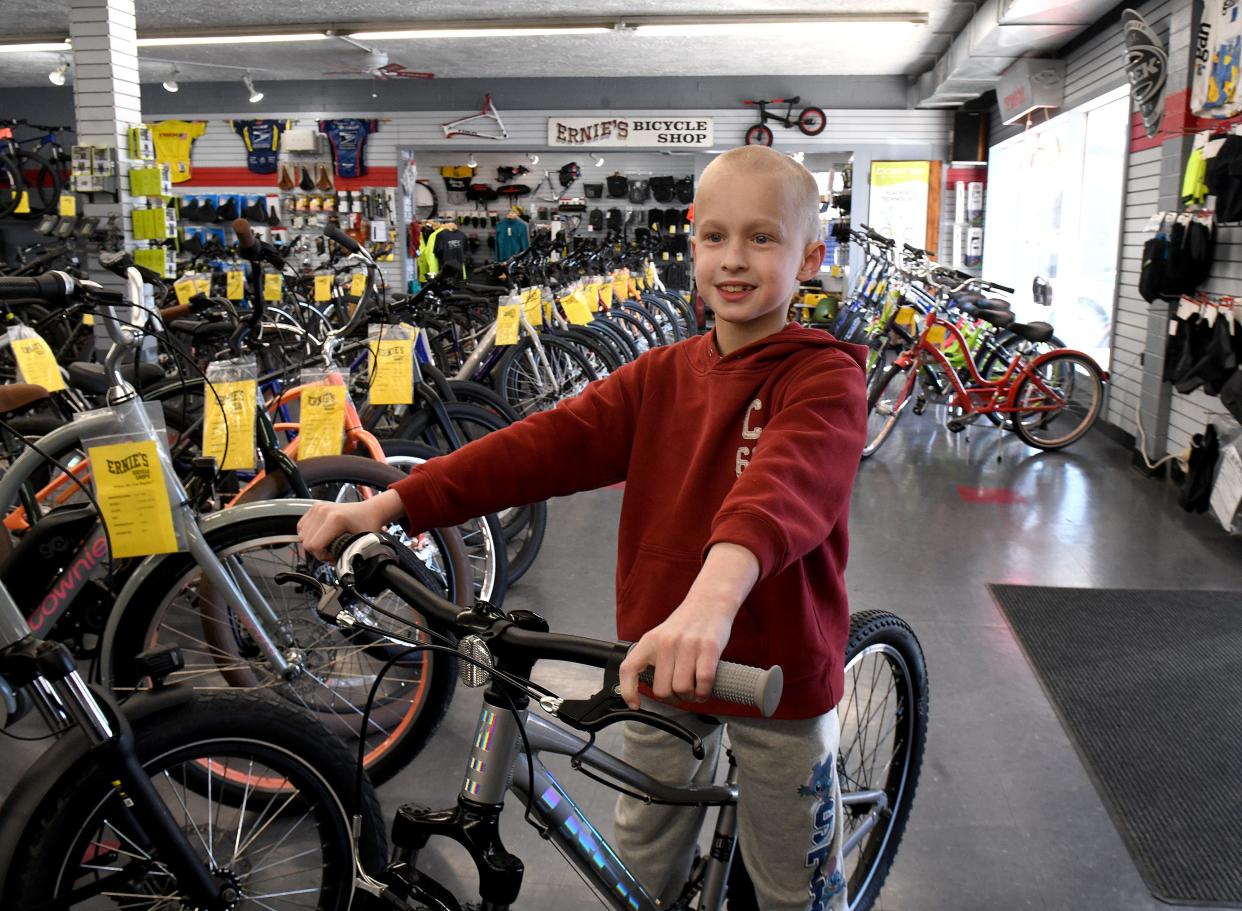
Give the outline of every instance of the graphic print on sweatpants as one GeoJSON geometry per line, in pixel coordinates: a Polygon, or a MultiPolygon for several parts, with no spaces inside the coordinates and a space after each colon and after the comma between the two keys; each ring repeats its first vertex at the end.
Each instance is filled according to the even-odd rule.
{"type": "Polygon", "coordinates": [[[834,786],[835,758],[832,753],[823,760],[815,764],[805,786],[798,787],[798,795],[806,797],[814,797],[817,801],[815,822],[810,849],[806,856],[806,867],[815,869],[810,882],[811,911],[825,911],[830,905],[830,900],[845,889],[846,884],[843,873],[837,864],[835,829],[836,824],[835,813],[836,796],[834,786]]]}

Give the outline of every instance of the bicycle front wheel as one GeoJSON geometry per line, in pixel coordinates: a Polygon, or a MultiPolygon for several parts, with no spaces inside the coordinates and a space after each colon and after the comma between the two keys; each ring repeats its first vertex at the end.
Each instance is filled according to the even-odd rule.
{"type": "Polygon", "coordinates": [[[862,451],[862,457],[866,458],[875,453],[891,434],[902,414],[911,400],[917,374],[911,367],[904,367],[894,364],[870,388],[867,403],[867,441],[862,451]]]}
{"type": "Polygon", "coordinates": [[[928,714],[928,685],[926,667],[921,647],[911,628],[900,618],[887,612],[869,611],[852,615],[846,652],[845,689],[838,711],[841,729],[837,768],[844,806],[845,873],[851,911],[864,911],[873,907],[892,865],[909,816],[920,773],[926,743],[928,714]]]}
{"type": "MultiPolygon", "coordinates": [[[[352,760],[344,745],[286,706],[254,695],[214,694],[154,715],[134,727],[134,744],[140,763],[194,852],[213,875],[237,889],[239,909],[313,909],[317,911],[346,911],[350,906],[354,873],[350,818],[354,789],[352,760]]],[[[92,752],[48,793],[11,867],[14,877],[0,902],[5,908],[28,909],[46,906],[86,911],[152,911],[193,906],[161,859],[161,845],[152,843],[112,781],[116,775],[92,752]]],[[[359,807],[361,822],[360,861],[372,872],[382,867],[386,855],[382,815],[370,784],[364,780],[359,807]]]]}
{"type": "Polygon", "coordinates": [[[546,357],[540,357],[530,337],[525,337],[505,354],[498,367],[496,377],[497,391],[523,416],[550,409],[563,399],[575,396],[597,377],[586,358],[572,345],[565,341],[549,335],[541,335],[539,339],[546,357]]]}
{"type": "Polygon", "coordinates": [[[1031,366],[1015,390],[1014,402],[1018,412],[1012,416],[1012,428],[1025,443],[1038,449],[1051,450],[1065,447],[1082,437],[1093,425],[1102,407],[1103,397],[1103,382],[1101,370],[1090,357],[1067,351],[1053,355],[1031,366]]]}

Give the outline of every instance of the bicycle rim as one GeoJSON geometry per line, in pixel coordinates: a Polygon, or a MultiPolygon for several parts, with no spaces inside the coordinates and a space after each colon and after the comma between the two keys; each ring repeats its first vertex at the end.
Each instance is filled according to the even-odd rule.
{"type": "Polygon", "coordinates": [[[868,396],[868,414],[867,441],[862,452],[863,457],[870,456],[880,448],[891,433],[910,401],[917,373],[914,369],[892,365],[868,396]]]}
{"type": "Polygon", "coordinates": [[[1095,421],[1102,407],[1103,385],[1099,371],[1091,361],[1077,354],[1067,353],[1053,356],[1042,362],[1020,381],[1014,399],[1018,413],[1013,416],[1014,431],[1029,445],[1042,449],[1056,449],[1069,445],[1087,432],[1095,421]]]}

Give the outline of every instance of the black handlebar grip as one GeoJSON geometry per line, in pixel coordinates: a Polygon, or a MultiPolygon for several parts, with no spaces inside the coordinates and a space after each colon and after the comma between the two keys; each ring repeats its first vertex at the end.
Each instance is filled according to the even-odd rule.
{"type": "Polygon", "coordinates": [[[355,239],[346,234],[338,226],[329,224],[325,227],[323,232],[324,236],[332,240],[352,253],[361,253],[361,246],[355,239]]]}
{"type": "MultiPolygon", "coordinates": [[[[766,670],[728,661],[719,661],[711,693],[713,698],[759,709],[763,717],[770,717],[779,704],[783,687],[783,672],[779,664],[766,670]]],[[[650,667],[639,674],[639,679],[648,685],[652,683],[653,673],[650,667]]]]}
{"type": "Polygon", "coordinates": [[[993,282],[984,282],[987,286],[994,290],[1004,293],[1012,294],[1015,293],[1015,289],[1010,287],[993,282]]]}
{"type": "Polygon", "coordinates": [[[75,281],[66,272],[52,271],[39,276],[27,277],[0,277],[0,300],[12,300],[36,298],[53,305],[63,304],[75,288],[75,281]]]}
{"type": "Polygon", "coordinates": [[[344,534],[335,539],[331,544],[329,549],[333,562],[338,561],[349,545],[359,536],[356,534],[344,534]]]}

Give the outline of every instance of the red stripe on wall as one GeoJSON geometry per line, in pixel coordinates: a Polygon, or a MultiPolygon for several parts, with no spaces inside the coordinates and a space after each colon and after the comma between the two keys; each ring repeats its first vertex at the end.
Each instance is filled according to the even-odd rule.
{"type": "Polygon", "coordinates": [[[1158,132],[1153,136],[1147,136],[1141,114],[1137,112],[1132,113],[1130,148],[1132,152],[1141,151],[1158,147],[1168,140],[1207,130],[1223,129],[1242,122],[1242,115],[1220,120],[1200,117],[1192,114],[1189,108],[1189,90],[1182,90],[1165,97],[1164,111],[1158,132]]]}
{"type": "MultiPolygon", "coordinates": [[[[239,187],[253,187],[259,190],[277,192],[277,174],[255,174],[245,167],[216,167],[194,166],[189,180],[173,185],[184,188],[239,187]]],[[[335,190],[352,190],[373,187],[395,187],[397,182],[397,167],[372,166],[364,176],[356,178],[334,177],[335,190]]]]}

